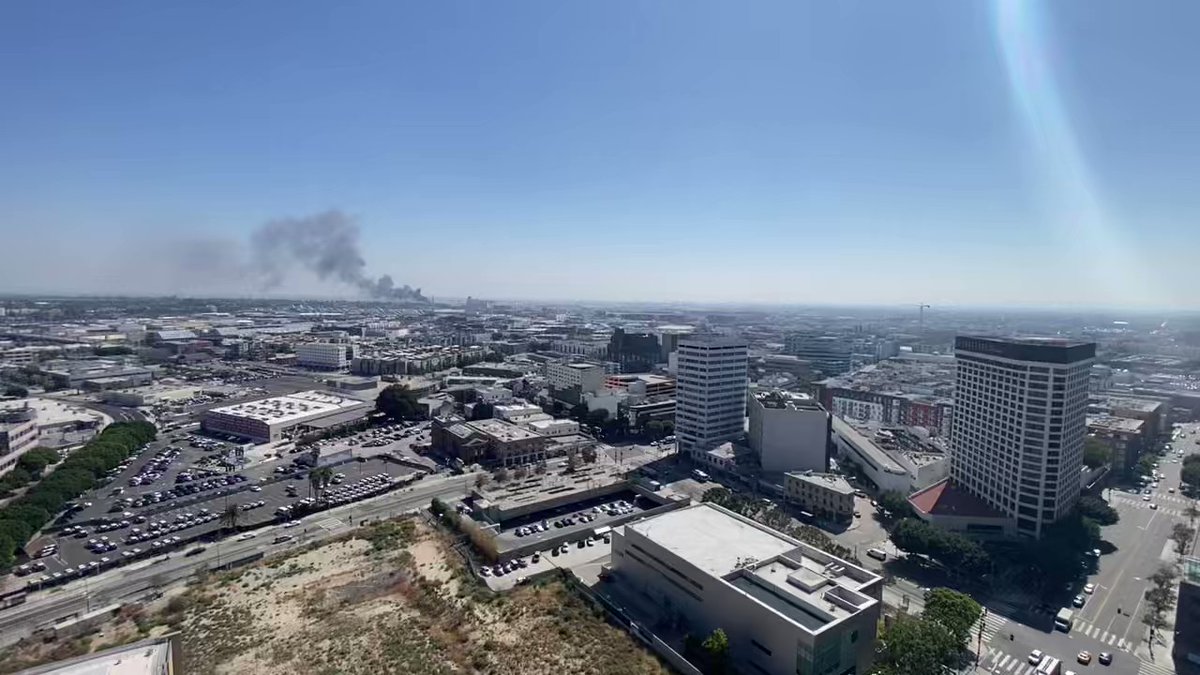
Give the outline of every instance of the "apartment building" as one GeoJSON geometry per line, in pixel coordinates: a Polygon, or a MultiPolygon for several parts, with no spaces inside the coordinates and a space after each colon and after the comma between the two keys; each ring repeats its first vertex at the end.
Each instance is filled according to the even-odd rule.
{"type": "Polygon", "coordinates": [[[681,338],[678,345],[678,368],[675,429],[680,451],[700,454],[724,442],[737,439],[743,434],[748,377],[748,344],[740,338],[700,335],[681,338]]]}

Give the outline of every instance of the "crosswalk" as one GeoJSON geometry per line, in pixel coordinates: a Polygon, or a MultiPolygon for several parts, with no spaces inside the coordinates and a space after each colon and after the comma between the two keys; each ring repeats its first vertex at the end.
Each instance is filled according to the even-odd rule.
{"type": "Polygon", "coordinates": [[[1004,626],[1008,624],[1008,618],[994,612],[989,612],[981,617],[972,629],[971,635],[978,637],[981,622],[983,625],[983,644],[989,644],[995,635],[999,633],[1004,626]]]}
{"type": "Polygon", "coordinates": [[[1142,661],[1138,671],[1138,675],[1176,675],[1176,671],[1167,658],[1164,658],[1163,663],[1159,664],[1142,661]]]}
{"type": "Polygon", "coordinates": [[[1114,500],[1124,508],[1139,509],[1150,509],[1152,503],[1159,504],[1156,511],[1177,518],[1186,518],[1186,505],[1182,508],[1176,508],[1173,506],[1165,506],[1157,500],[1153,502],[1135,501],[1131,499],[1120,498],[1114,500]]]}
{"type": "Polygon", "coordinates": [[[1071,633],[1072,635],[1088,637],[1116,650],[1131,652],[1134,648],[1134,644],[1120,637],[1116,634],[1103,630],[1099,627],[1077,618],[1074,622],[1071,633]]]}
{"type": "Polygon", "coordinates": [[[1036,665],[1028,664],[1028,655],[1022,656],[1015,656],[1007,653],[997,648],[992,648],[980,661],[980,665],[987,673],[1005,673],[1011,675],[1027,675],[1036,671],[1036,665]]]}

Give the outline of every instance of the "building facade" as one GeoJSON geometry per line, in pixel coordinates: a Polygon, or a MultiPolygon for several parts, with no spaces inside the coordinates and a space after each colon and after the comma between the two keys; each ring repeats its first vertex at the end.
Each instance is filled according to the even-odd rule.
{"type": "Polygon", "coordinates": [[[331,370],[343,370],[349,367],[354,358],[354,348],[352,344],[346,343],[317,342],[297,345],[295,349],[297,360],[297,365],[307,367],[331,370]]]}
{"type": "Polygon", "coordinates": [[[649,371],[655,364],[660,362],[661,347],[657,336],[652,333],[627,333],[621,328],[616,328],[610,338],[608,350],[608,359],[619,364],[620,372],[627,373],[633,373],[649,371]]]}
{"type": "Polygon", "coordinates": [[[1015,521],[1018,534],[1039,538],[1045,528],[1070,512],[1078,499],[1090,375],[1096,349],[1095,343],[1053,339],[958,336],[955,346],[957,369],[952,448],[951,481],[1015,521]]]}
{"type": "Polygon", "coordinates": [[[748,345],[743,339],[715,336],[689,336],[680,340],[678,347],[678,367],[675,429],[679,449],[684,452],[701,453],[726,441],[737,439],[743,433],[748,379],[748,345]]]}
{"type": "Polygon", "coordinates": [[[828,377],[847,372],[851,366],[851,350],[848,342],[841,337],[803,332],[785,335],[785,353],[808,362],[813,370],[818,371],[828,377]]]}
{"type": "Polygon", "coordinates": [[[664,616],[694,635],[706,635],[719,627],[728,635],[731,657],[740,671],[778,675],[844,675],[870,672],[881,605],[882,579],[873,573],[712,504],[699,503],[628,524],[613,532],[612,559],[614,582],[648,597],[664,616]]]}
{"type": "Polygon", "coordinates": [[[854,509],[854,488],[840,475],[806,472],[790,472],[785,475],[784,487],[786,501],[819,518],[844,522],[852,520],[854,509]]]}
{"type": "Polygon", "coordinates": [[[0,475],[7,473],[15,466],[21,455],[32,448],[36,447],[39,435],[39,431],[35,410],[31,408],[15,408],[0,411],[0,475]]]}
{"type": "Polygon", "coordinates": [[[749,445],[758,457],[761,468],[768,472],[805,471],[826,472],[829,464],[831,417],[820,404],[809,396],[783,391],[756,392],[748,397],[749,445]]]}
{"type": "Polygon", "coordinates": [[[546,368],[546,375],[548,384],[557,389],[565,389],[578,388],[581,393],[596,393],[603,387],[605,376],[604,366],[598,364],[577,362],[567,363],[547,363],[546,368]]]}

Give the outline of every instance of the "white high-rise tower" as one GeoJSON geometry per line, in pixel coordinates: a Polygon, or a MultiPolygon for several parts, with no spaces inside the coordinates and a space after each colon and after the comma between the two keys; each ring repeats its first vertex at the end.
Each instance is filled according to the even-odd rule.
{"type": "Polygon", "coordinates": [[[680,337],[678,348],[678,365],[675,431],[680,452],[703,452],[725,441],[734,439],[743,434],[748,380],[748,344],[742,339],[708,335],[680,337]]]}

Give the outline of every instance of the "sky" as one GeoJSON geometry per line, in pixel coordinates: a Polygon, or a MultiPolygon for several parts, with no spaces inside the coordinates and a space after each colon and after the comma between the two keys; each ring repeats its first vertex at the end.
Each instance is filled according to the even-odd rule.
{"type": "Polygon", "coordinates": [[[1200,2],[1165,0],[1152,6],[1120,0],[967,0],[799,2],[326,1],[12,1],[0,10],[0,293],[131,293],[135,294],[353,296],[356,287],[291,264],[282,285],[267,288],[255,271],[253,236],[266,223],[339,211],[357,228],[363,269],[440,297],[840,304],[1200,308],[1200,88],[1194,85],[1200,2]]]}

